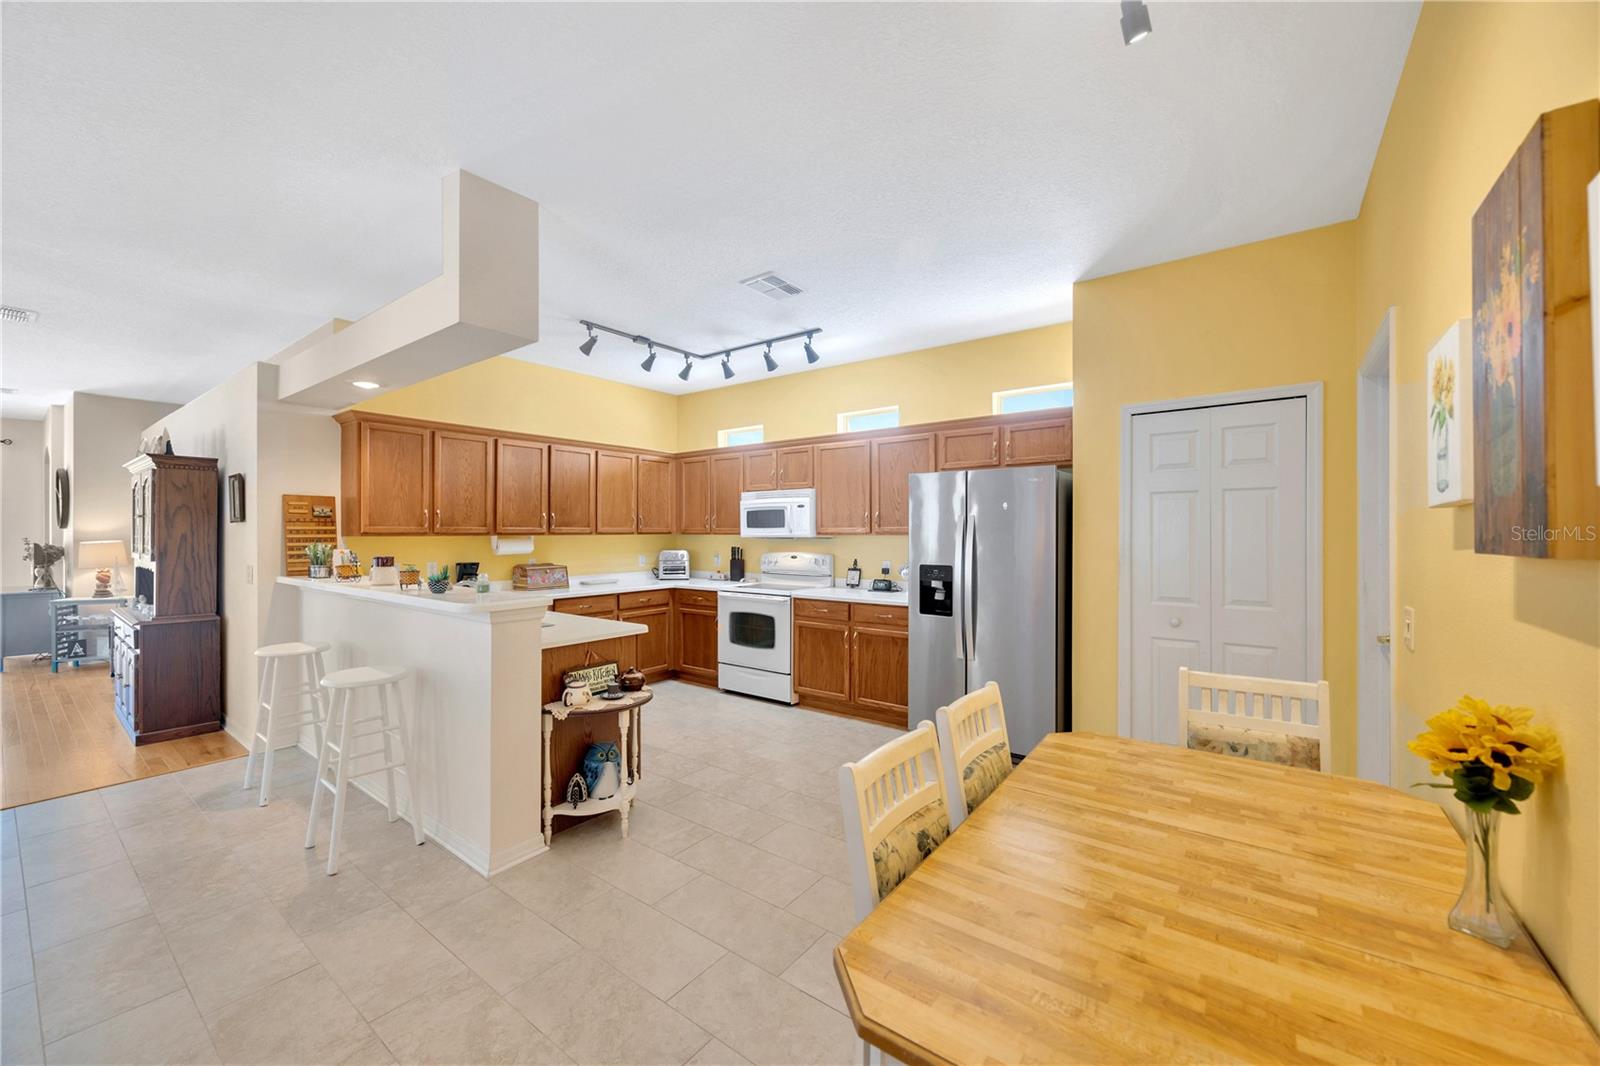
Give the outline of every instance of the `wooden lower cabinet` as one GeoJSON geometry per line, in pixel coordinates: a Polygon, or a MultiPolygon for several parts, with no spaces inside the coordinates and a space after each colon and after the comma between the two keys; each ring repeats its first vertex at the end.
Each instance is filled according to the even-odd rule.
{"type": "Polygon", "coordinates": [[[649,592],[620,594],[619,599],[618,616],[620,620],[648,626],[649,632],[637,636],[638,660],[636,664],[650,682],[666,678],[672,673],[672,619],[671,592],[654,590],[649,592]]]}
{"type": "Polygon", "coordinates": [[[618,620],[618,598],[614,595],[572,597],[556,600],[551,608],[554,612],[604,618],[612,620],[618,620]]]}
{"type": "Polygon", "coordinates": [[[908,711],[909,643],[906,629],[851,624],[850,670],[853,702],[859,707],[881,712],[903,725],[908,711]]]}
{"type": "Polygon", "coordinates": [[[848,624],[814,619],[796,618],[794,622],[793,647],[794,689],[804,703],[807,698],[848,703],[851,691],[849,655],[850,633],[848,624]]]}
{"type": "Polygon", "coordinates": [[[675,590],[672,620],[673,667],[684,679],[715,683],[718,669],[718,618],[716,594],[691,590],[675,590]]]}
{"type": "Polygon", "coordinates": [[[795,689],[801,704],[903,727],[907,723],[909,672],[907,617],[906,607],[796,599],[793,635],[795,689]]]}

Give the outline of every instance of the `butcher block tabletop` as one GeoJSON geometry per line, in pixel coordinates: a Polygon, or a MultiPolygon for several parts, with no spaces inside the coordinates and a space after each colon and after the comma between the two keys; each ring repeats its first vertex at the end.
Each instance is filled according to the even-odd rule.
{"type": "Polygon", "coordinates": [[[867,1041],[907,1063],[1330,1062],[1600,1064],[1600,1043],[1542,959],[1524,940],[1505,951],[1448,929],[1446,919],[1463,881],[1465,847],[1440,808],[1425,799],[1364,781],[1121,738],[1075,732],[1052,735],[908,878],[836,947],[835,966],[857,1030],[867,1041]]]}

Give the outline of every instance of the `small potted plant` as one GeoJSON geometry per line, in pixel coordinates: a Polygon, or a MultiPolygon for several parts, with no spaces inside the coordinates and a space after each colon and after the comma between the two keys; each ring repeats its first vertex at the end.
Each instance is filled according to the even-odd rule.
{"type": "Polygon", "coordinates": [[[325,579],[331,575],[330,562],[332,551],[332,545],[318,542],[307,545],[305,551],[308,561],[308,577],[315,579],[325,579]]]}
{"type": "Polygon", "coordinates": [[[427,582],[430,592],[441,595],[449,591],[452,583],[449,574],[448,567],[430,568],[427,577],[427,582]]]}
{"type": "Polygon", "coordinates": [[[1449,784],[1425,782],[1426,787],[1449,788],[1467,810],[1468,860],[1464,888],[1449,916],[1449,927],[1505,948],[1517,937],[1518,923],[1505,903],[1496,878],[1497,834],[1500,815],[1521,813],[1516,803],[1530,798],[1536,785],[1560,766],[1563,751],[1550,728],[1532,725],[1533,710],[1495,705],[1464,695],[1456,706],[1427,719],[1427,730],[1408,743],[1409,750],[1428,761],[1432,773],[1449,778],[1449,784]]]}

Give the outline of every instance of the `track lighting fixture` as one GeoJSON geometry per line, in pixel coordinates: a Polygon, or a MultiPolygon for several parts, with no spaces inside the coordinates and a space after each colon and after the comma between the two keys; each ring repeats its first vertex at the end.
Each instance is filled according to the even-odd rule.
{"type": "Polygon", "coordinates": [[[608,333],[647,347],[649,353],[640,364],[642,370],[649,372],[653,370],[658,348],[684,357],[684,366],[677,376],[684,381],[688,381],[692,373],[694,362],[698,360],[721,359],[724,380],[731,379],[736,375],[731,363],[731,356],[748,349],[764,348],[763,359],[769,373],[778,369],[778,364],[772,353],[773,345],[802,338],[807,363],[816,364],[820,358],[812,344],[815,334],[822,332],[821,328],[809,328],[778,336],[755,340],[720,350],[707,353],[696,352],[660,342],[644,335],[631,333],[609,326],[587,320],[578,321],[588,332],[588,338],[577,347],[586,357],[593,351],[599,332],[608,333]]]}
{"type": "Polygon", "coordinates": [[[1125,45],[1131,45],[1150,35],[1152,28],[1150,15],[1144,0],[1121,0],[1121,30],[1125,45]]]}

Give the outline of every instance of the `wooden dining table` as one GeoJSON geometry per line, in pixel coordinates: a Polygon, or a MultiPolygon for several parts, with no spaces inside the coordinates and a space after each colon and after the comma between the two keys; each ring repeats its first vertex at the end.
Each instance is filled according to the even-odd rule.
{"type": "Polygon", "coordinates": [[[1445,920],[1463,881],[1465,846],[1440,807],[1418,796],[1360,780],[1109,736],[1074,732],[1047,737],[973,814],[835,948],[835,969],[857,1031],[867,1041],[905,1063],[1336,1062],[1600,1064],[1600,1042],[1536,949],[1523,937],[1507,951],[1449,929],[1445,920]]]}

